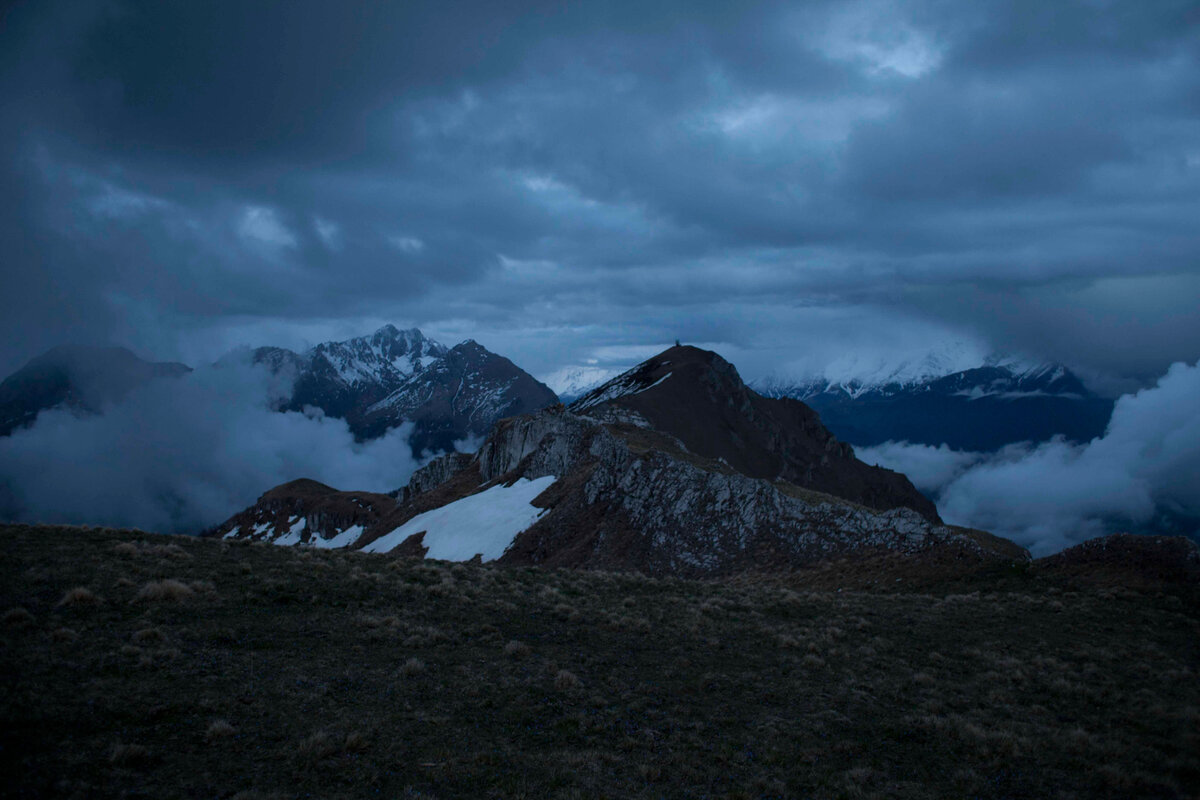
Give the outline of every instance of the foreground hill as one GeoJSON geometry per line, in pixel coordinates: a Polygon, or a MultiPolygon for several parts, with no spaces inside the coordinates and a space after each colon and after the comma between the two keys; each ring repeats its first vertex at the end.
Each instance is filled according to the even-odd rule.
{"type": "Polygon", "coordinates": [[[34,359],[0,383],[0,436],[8,435],[18,428],[31,426],[41,412],[54,408],[64,408],[76,413],[99,413],[105,405],[118,402],[134,389],[153,379],[178,377],[191,371],[187,365],[173,362],[147,362],[125,348],[74,345],[57,347],[34,359]]]}
{"type": "Polygon", "coordinates": [[[452,560],[499,559],[506,563],[632,570],[692,577],[791,567],[843,553],[900,552],[919,559],[944,550],[965,559],[1028,560],[1023,548],[984,533],[942,525],[934,506],[901,474],[863,464],[826,430],[812,411],[797,401],[766,399],[745,387],[732,366],[714,353],[677,345],[572,403],[500,422],[474,455],[452,454],[432,461],[391,497],[339,491],[306,480],[281,485],[210,533],[222,537],[405,553],[452,560]]]}
{"type": "Polygon", "coordinates": [[[126,531],[0,527],[0,669],[6,677],[0,700],[0,764],[8,797],[589,797],[1190,798],[1200,793],[1199,600],[1194,582],[1153,576],[1092,583],[1076,561],[1067,573],[1048,563],[946,562],[937,569],[892,555],[848,564],[826,561],[792,573],[698,582],[615,573],[443,563],[353,552],[263,546],[126,531]]]}

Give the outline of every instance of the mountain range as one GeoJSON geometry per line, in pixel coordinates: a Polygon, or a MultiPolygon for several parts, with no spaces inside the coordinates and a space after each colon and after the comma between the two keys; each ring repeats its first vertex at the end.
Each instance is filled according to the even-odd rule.
{"type": "MultiPolygon", "coordinates": [[[[358,440],[377,438],[389,429],[409,421],[415,425],[409,440],[415,454],[452,451],[456,441],[485,436],[498,419],[535,410],[558,402],[555,393],[505,358],[469,339],[449,349],[416,329],[402,330],[388,324],[372,334],[340,342],[326,342],[300,353],[277,347],[262,347],[250,351],[250,360],[292,380],[292,394],[278,405],[281,412],[318,408],[327,416],[344,419],[358,440]]],[[[32,424],[43,410],[62,407],[77,413],[98,413],[149,380],[183,376],[192,370],[184,364],[146,362],[124,348],[70,346],[56,348],[28,363],[0,384],[0,436],[32,424]]],[[[220,365],[244,356],[237,351],[216,362],[220,365]]]]}
{"type": "Polygon", "coordinates": [[[1015,442],[1042,442],[1057,436],[1083,443],[1103,434],[1112,413],[1113,401],[1090,392],[1076,375],[1061,364],[1030,365],[993,359],[990,364],[940,375],[921,371],[913,375],[889,374],[874,380],[832,380],[826,377],[795,381],[770,377],[758,382],[755,388],[765,396],[797,398],[812,407],[835,435],[855,446],[874,446],[890,440],[931,445],[946,445],[953,449],[990,452],[1015,442]]]}
{"type": "Polygon", "coordinates": [[[677,345],[585,394],[568,407],[557,406],[499,422],[475,455],[454,453],[434,460],[414,474],[408,485],[388,495],[338,491],[311,481],[299,480],[270,490],[253,506],[209,532],[213,536],[325,547],[342,547],[452,560],[497,559],[506,563],[637,570],[653,574],[708,576],[744,570],[787,568],[846,553],[893,552],[920,558],[932,553],[970,559],[1026,560],[1029,554],[1012,543],[987,534],[943,525],[933,505],[901,474],[859,462],[850,447],[830,434],[812,410],[792,398],[765,398],[745,385],[734,367],[715,353],[677,345]]]}
{"type": "Polygon", "coordinates": [[[449,348],[423,335],[419,329],[400,330],[388,324],[368,336],[320,344],[301,354],[275,346],[253,350],[253,360],[276,371],[295,374],[292,396],[283,406],[283,410],[301,410],[307,406],[320,408],[327,416],[345,419],[357,439],[372,439],[407,421],[415,424],[410,440],[414,453],[452,451],[456,441],[486,435],[498,419],[540,409],[558,402],[556,394],[507,359],[490,351],[471,339],[449,348]]]}

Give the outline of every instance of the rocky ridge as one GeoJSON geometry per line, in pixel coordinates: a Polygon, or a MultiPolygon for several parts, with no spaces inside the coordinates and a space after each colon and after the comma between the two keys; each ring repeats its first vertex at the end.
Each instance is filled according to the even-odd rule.
{"type": "MultiPolygon", "coordinates": [[[[843,554],[890,552],[916,557],[933,550],[967,559],[1028,560],[1028,553],[1006,541],[941,524],[932,508],[912,509],[896,501],[883,510],[788,480],[811,476],[824,486],[833,474],[878,478],[895,493],[910,485],[900,475],[860,465],[826,432],[792,455],[780,443],[799,444],[806,427],[781,432],[770,427],[790,414],[807,423],[806,409],[795,401],[768,401],[745,389],[733,368],[716,355],[691,348],[673,348],[565,408],[561,406],[501,421],[474,455],[453,454],[436,459],[413,475],[407,487],[392,494],[398,502],[376,506],[351,547],[363,548],[405,525],[418,528],[396,550],[421,556],[429,545],[426,537],[444,535],[439,527],[452,526],[457,503],[474,495],[548,477],[554,480],[531,504],[542,511],[526,529],[515,531],[501,562],[587,568],[628,569],[654,574],[700,577],[749,570],[788,569],[843,554]],[[663,421],[674,410],[674,420],[722,418],[734,425],[723,434],[737,442],[737,447],[712,450],[713,435],[676,436],[663,421]],[[717,407],[683,409],[681,397],[696,405],[717,407]]],[[[291,531],[282,517],[266,539],[280,541],[291,531]]],[[[214,533],[227,536],[233,529],[228,522],[214,533]]],[[[860,495],[864,486],[851,482],[850,489],[860,495]]],[[[887,494],[881,490],[869,495],[877,501],[887,494]]]]}

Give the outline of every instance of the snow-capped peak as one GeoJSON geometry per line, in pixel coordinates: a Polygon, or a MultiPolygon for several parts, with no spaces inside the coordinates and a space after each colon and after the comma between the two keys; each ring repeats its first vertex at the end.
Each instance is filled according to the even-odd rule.
{"type": "Polygon", "coordinates": [[[908,386],[976,367],[986,360],[986,353],[973,343],[962,341],[953,341],[931,350],[904,355],[898,358],[881,354],[848,354],[827,365],[820,376],[828,385],[841,388],[853,396],[865,391],[891,385],[908,386]]]}
{"type": "Polygon", "coordinates": [[[620,369],[593,365],[570,365],[562,368],[540,378],[541,382],[553,390],[564,403],[581,396],[611,379],[622,372],[620,369]]]}
{"type": "Polygon", "coordinates": [[[365,383],[386,383],[398,376],[408,376],[423,369],[446,354],[448,348],[427,337],[418,329],[401,330],[389,324],[382,327],[369,336],[358,337],[342,342],[325,342],[311,349],[307,354],[314,362],[324,360],[345,384],[349,385],[365,383]]]}

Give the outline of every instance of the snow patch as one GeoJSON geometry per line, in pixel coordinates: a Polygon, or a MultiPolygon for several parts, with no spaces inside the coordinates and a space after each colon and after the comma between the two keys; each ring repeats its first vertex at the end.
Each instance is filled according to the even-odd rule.
{"type": "Polygon", "coordinates": [[[400,527],[364,547],[363,552],[387,552],[395,548],[411,535],[424,531],[423,544],[429,548],[426,557],[436,559],[458,561],[468,560],[481,553],[485,562],[499,558],[517,535],[532,525],[545,510],[530,505],[533,500],[555,482],[555,475],[532,479],[520,478],[511,486],[498,485],[415,517],[400,527]]]}
{"type": "Polygon", "coordinates": [[[350,527],[333,537],[328,539],[323,538],[317,534],[309,539],[309,545],[321,549],[333,549],[347,547],[355,542],[362,534],[364,530],[364,526],[360,525],[356,525],[350,527]]]}

